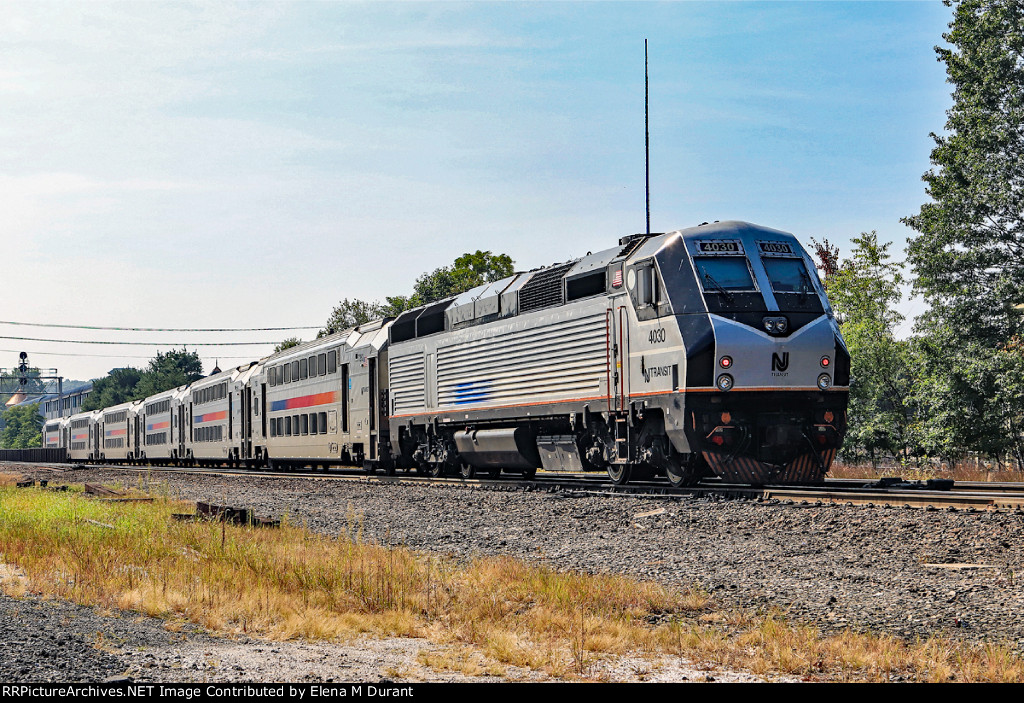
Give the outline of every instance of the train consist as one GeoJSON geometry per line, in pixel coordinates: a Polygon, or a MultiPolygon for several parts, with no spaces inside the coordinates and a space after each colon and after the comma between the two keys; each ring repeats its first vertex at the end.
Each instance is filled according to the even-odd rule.
{"type": "Polygon", "coordinates": [[[145,399],[52,422],[44,428],[45,446],[65,447],[74,461],[255,465],[351,465],[388,472],[413,469],[430,475],[497,476],[503,471],[531,476],[539,469],[606,472],[615,484],[662,475],[674,486],[689,485],[710,474],[741,483],[813,483],[823,479],[844,437],[849,383],[849,356],[812,261],[793,235],[743,222],[720,222],[667,233],[623,237],[615,247],[568,262],[521,273],[409,311],[316,340],[145,399]]]}

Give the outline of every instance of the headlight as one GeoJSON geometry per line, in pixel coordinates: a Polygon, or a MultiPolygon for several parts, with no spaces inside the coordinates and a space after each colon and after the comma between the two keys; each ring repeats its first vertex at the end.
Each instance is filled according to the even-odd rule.
{"type": "Polygon", "coordinates": [[[717,379],[716,384],[719,390],[724,391],[729,391],[733,387],[734,381],[732,376],[728,374],[721,374],[717,379]]]}
{"type": "Polygon", "coordinates": [[[772,333],[776,332],[776,320],[773,318],[766,318],[764,321],[764,327],[767,332],[772,333]]]}
{"type": "Polygon", "coordinates": [[[829,374],[825,373],[818,376],[817,383],[818,387],[822,390],[827,390],[832,384],[832,380],[829,374]]]}
{"type": "Polygon", "coordinates": [[[786,318],[780,318],[776,324],[776,331],[781,334],[786,332],[788,325],[786,318]]]}

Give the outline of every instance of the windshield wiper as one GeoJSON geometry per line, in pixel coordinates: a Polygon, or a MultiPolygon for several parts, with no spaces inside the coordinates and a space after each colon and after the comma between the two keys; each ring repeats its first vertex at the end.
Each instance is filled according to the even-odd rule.
{"type": "Polygon", "coordinates": [[[732,304],[734,301],[732,294],[714,278],[708,272],[704,272],[704,280],[710,283],[718,293],[722,294],[728,304],[732,304]]]}
{"type": "Polygon", "coordinates": [[[800,275],[802,282],[801,295],[800,302],[801,304],[805,303],[808,297],[810,290],[813,289],[813,284],[806,271],[801,270],[800,275]]]}

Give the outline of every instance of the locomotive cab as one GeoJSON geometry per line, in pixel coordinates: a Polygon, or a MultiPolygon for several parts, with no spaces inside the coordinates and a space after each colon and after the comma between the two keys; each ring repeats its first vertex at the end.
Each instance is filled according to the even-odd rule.
{"type": "Polygon", "coordinates": [[[655,257],[685,348],[686,408],[685,445],[676,448],[700,455],[714,473],[727,480],[748,483],[821,481],[844,436],[849,377],[849,357],[813,262],[791,234],[740,222],[724,222],[685,230],[664,244],[655,257]]]}

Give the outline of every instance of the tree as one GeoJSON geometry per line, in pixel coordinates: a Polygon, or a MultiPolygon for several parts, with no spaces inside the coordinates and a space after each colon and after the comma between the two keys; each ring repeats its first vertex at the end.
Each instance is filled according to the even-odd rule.
{"type": "Polygon", "coordinates": [[[351,299],[346,298],[337,305],[332,312],[324,328],[318,334],[318,338],[331,334],[380,318],[382,313],[380,304],[355,298],[351,299]]]}
{"type": "Polygon", "coordinates": [[[812,237],[813,252],[816,259],[816,266],[822,273],[822,279],[826,286],[839,270],[840,266],[840,255],[838,247],[830,243],[828,239],[819,242],[812,237]]]}
{"type": "Polygon", "coordinates": [[[380,309],[380,313],[382,317],[396,317],[403,312],[417,306],[417,304],[412,297],[404,296],[387,296],[385,302],[380,309]]]}
{"type": "Polygon", "coordinates": [[[841,322],[841,329],[851,356],[851,385],[848,415],[848,430],[844,453],[866,453],[876,465],[879,453],[898,455],[906,463],[916,447],[913,432],[916,415],[913,397],[914,378],[911,372],[911,344],[896,338],[896,330],[904,317],[894,309],[901,299],[900,286],[903,282],[900,266],[892,261],[888,251],[890,243],[880,244],[875,231],[854,237],[852,256],[836,267],[832,275],[826,276],[827,292],[841,322]]]}
{"type": "Polygon", "coordinates": [[[42,447],[42,433],[43,419],[39,412],[39,404],[21,405],[9,408],[2,413],[6,425],[0,435],[0,444],[3,448],[14,449],[37,447],[42,447]]]}
{"type": "Polygon", "coordinates": [[[909,240],[908,257],[915,274],[914,287],[930,305],[918,324],[927,382],[921,390],[935,450],[954,453],[969,448],[998,455],[1008,452],[1024,455],[1020,423],[1016,419],[1024,403],[1020,385],[1007,381],[1007,374],[1019,378],[1024,369],[1021,351],[1015,344],[1021,334],[1021,313],[1013,307],[1024,301],[1024,36],[1024,5],[1017,0],[944,0],[955,11],[949,32],[942,36],[952,47],[936,47],[938,59],[946,64],[948,82],[953,86],[953,106],[947,113],[946,134],[933,134],[932,169],[923,175],[931,201],[903,221],[918,232],[909,240]]]}
{"type": "Polygon", "coordinates": [[[495,255],[488,251],[478,251],[472,254],[466,253],[456,259],[453,266],[457,270],[464,270],[472,273],[476,278],[474,286],[486,282],[497,281],[512,275],[514,271],[514,261],[506,254],[495,255]]]}
{"type": "Polygon", "coordinates": [[[113,368],[107,376],[94,380],[92,390],[82,405],[81,411],[89,411],[117,405],[137,398],[136,392],[143,372],[133,367],[113,368]]]}
{"type": "Polygon", "coordinates": [[[302,343],[302,340],[296,337],[291,337],[284,340],[276,346],[273,351],[277,353],[293,347],[298,346],[302,343]]]}
{"type": "Polygon", "coordinates": [[[86,411],[104,408],[134,400],[142,399],[186,384],[202,378],[202,364],[197,352],[188,352],[185,348],[164,353],[158,352],[144,371],[130,367],[114,369],[105,377],[93,380],[93,389],[82,406],[82,411],[86,411]]]}
{"type": "Polygon", "coordinates": [[[190,383],[203,377],[202,364],[197,351],[189,352],[183,347],[181,350],[172,350],[165,353],[158,352],[142,375],[133,399],[140,399],[190,383]]]}
{"type": "Polygon", "coordinates": [[[514,271],[514,262],[507,254],[494,255],[489,251],[477,251],[473,254],[466,253],[456,259],[452,266],[438,268],[432,272],[422,274],[415,283],[413,296],[418,306],[456,295],[488,282],[496,281],[511,275],[514,271]]]}

